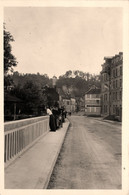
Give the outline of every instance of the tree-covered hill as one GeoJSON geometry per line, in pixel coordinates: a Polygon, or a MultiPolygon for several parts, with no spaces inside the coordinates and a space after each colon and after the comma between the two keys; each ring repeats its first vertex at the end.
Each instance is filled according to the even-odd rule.
{"type": "Polygon", "coordinates": [[[65,75],[60,76],[58,80],[57,81],[57,87],[60,88],[64,88],[64,90],[76,97],[82,97],[85,93],[90,87],[90,86],[95,85],[98,87],[100,87],[100,76],[98,75],[94,75],[77,70],[75,71],[70,71],[72,70],[68,71],[64,74],[65,75]]]}
{"type": "MultiPolygon", "coordinates": [[[[84,73],[84,72],[77,70],[79,71],[67,71],[64,75],[60,76],[59,77],[56,82],[56,87],[61,90],[65,92],[63,93],[69,94],[74,97],[80,97],[84,96],[85,92],[90,88],[90,86],[95,84],[98,87],[100,87],[100,76],[98,75],[93,75],[88,73],[84,73]]],[[[52,78],[49,78],[46,74],[42,75],[38,73],[36,74],[21,74],[17,72],[14,72],[11,76],[11,78],[13,81],[15,88],[25,88],[26,84],[26,83],[31,82],[38,86],[39,90],[42,90],[46,85],[50,87],[52,87],[52,78]]]]}

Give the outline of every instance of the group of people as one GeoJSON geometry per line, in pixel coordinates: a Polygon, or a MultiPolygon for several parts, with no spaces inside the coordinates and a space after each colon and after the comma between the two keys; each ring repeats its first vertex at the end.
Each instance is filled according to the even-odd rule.
{"type": "Polygon", "coordinates": [[[60,128],[63,127],[63,123],[65,122],[66,115],[67,113],[64,108],[53,107],[49,108],[51,107],[47,107],[47,111],[46,109],[48,115],[50,116],[49,121],[50,130],[53,131],[55,131],[60,128]]]}

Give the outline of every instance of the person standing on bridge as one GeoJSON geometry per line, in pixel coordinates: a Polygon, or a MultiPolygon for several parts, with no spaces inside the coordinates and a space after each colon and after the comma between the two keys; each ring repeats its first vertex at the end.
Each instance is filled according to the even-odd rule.
{"type": "Polygon", "coordinates": [[[46,109],[48,116],[49,114],[50,119],[49,117],[49,122],[50,130],[52,131],[56,131],[56,129],[55,120],[52,112],[49,107],[47,107],[47,111],[46,109]]]}

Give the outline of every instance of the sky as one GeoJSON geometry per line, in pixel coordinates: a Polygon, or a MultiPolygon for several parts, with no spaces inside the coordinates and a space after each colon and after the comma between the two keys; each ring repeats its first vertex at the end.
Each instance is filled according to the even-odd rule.
{"type": "Polygon", "coordinates": [[[15,56],[17,58],[18,64],[14,69],[14,71],[18,71],[20,73],[35,73],[46,74],[50,77],[63,75],[66,71],[71,70],[79,70],[84,72],[88,72],[92,74],[99,74],[101,70],[101,66],[104,62],[104,56],[113,56],[119,52],[123,51],[122,46],[123,42],[122,33],[123,28],[122,17],[122,8],[104,7],[5,7],[4,10],[4,21],[6,24],[6,30],[12,34],[15,41],[11,43],[12,47],[12,52],[15,56]]]}

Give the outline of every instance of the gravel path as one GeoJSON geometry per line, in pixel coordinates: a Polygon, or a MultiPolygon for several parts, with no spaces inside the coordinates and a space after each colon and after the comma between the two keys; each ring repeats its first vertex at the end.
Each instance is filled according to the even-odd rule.
{"type": "Polygon", "coordinates": [[[71,124],[69,129],[67,133],[65,141],[55,167],[48,186],[48,189],[121,189],[121,126],[109,123],[110,124],[106,123],[82,116],[71,116],[70,118],[71,124]]]}

